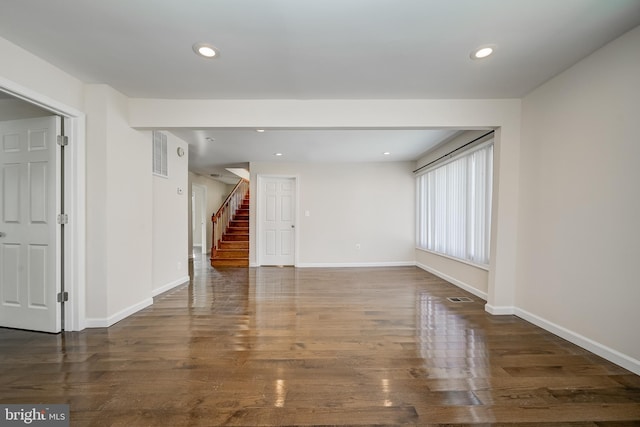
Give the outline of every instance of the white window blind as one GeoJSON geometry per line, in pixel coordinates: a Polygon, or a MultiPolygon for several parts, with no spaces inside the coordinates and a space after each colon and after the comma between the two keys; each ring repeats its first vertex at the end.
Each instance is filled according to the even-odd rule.
{"type": "Polygon", "coordinates": [[[168,177],[167,147],[167,138],[166,134],[157,131],[153,131],[153,144],[152,153],[153,161],[152,166],[153,174],[164,177],[168,177]]]}
{"type": "Polygon", "coordinates": [[[464,153],[445,164],[432,168],[417,177],[417,244],[418,248],[436,252],[476,264],[489,265],[489,256],[491,221],[492,175],[493,141],[483,144],[464,153]]]}

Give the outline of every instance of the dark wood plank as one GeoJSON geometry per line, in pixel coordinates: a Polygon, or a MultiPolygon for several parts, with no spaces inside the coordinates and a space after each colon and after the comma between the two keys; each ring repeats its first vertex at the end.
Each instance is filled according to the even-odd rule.
{"type": "Polygon", "coordinates": [[[491,316],[484,311],[484,301],[416,268],[308,269],[280,268],[210,268],[208,259],[198,258],[195,263],[195,281],[157,297],[154,305],[108,328],[52,335],[0,328],[0,403],[70,403],[73,426],[157,426],[270,425],[428,425],[622,427],[640,424],[640,377],[513,316],[491,316]],[[445,298],[465,295],[474,301],[454,304],[445,298]]]}

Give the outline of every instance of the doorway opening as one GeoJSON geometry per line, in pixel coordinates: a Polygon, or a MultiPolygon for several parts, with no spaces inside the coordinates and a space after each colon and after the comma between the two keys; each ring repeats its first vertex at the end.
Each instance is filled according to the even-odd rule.
{"type": "Polygon", "coordinates": [[[207,215],[206,211],[207,203],[207,191],[206,187],[198,184],[192,184],[192,224],[193,254],[205,254],[208,252],[207,241],[207,215]]]}

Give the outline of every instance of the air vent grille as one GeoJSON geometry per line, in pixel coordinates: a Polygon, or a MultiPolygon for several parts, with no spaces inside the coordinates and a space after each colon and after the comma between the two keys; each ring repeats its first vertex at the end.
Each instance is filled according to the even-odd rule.
{"type": "Polygon", "coordinates": [[[168,177],[167,143],[167,137],[164,133],[157,131],[153,131],[152,160],[152,166],[153,174],[162,177],[168,177]]]}
{"type": "Polygon", "coordinates": [[[464,297],[447,297],[447,300],[451,302],[457,303],[466,302],[473,302],[473,300],[471,298],[462,296],[464,297]]]}

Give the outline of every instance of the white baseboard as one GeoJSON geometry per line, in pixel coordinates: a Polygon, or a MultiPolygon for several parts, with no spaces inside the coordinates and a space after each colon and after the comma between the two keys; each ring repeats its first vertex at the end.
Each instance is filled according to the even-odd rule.
{"type": "Polygon", "coordinates": [[[485,311],[493,315],[511,315],[515,314],[515,307],[511,306],[494,306],[490,304],[486,303],[488,304],[485,304],[485,311]]]}
{"type": "MultiPolygon", "coordinates": [[[[86,328],[100,328],[109,327],[116,323],[133,314],[153,304],[153,298],[147,298],[140,302],[132,305],[106,318],[86,318],[85,325],[86,328]]],[[[187,282],[190,280],[189,276],[185,276],[181,278],[166,284],[159,288],[152,291],[152,296],[154,297],[162,293],[174,288],[187,282]]]]}
{"type": "Polygon", "coordinates": [[[153,298],[147,298],[142,301],[124,309],[118,312],[107,318],[87,318],[85,326],[88,328],[100,328],[109,327],[116,323],[133,314],[153,304],[153,298]]]}
{"type": "Polygon", "coordinates": [[[398,262],[375,262],[353,263],[300,263],[296,264],[296,267],[301,268],[351,268],[374,267],[388,267],[411,266],[415,266],[415,261],[400,261],[398,262]]]}
{"type": "Polygon", "coordinates": [[[190,277],[189,276],[185,276],[164,285],[152,291],[152,296],[154,297],[159,295],[176,287],[186,283],[190,281],[190,277]]]}
{"type": "Polygon", "coordinates": [[[466,291],[471,293],[476,296],[486,301],[488,296],[486,293],[475,288],[470,285],[465,283],[450,276],[438,270],[421,263],[416,263],[415,265],[420,268],[437,276],[461,288],[466,291]]]}
{"type": "Polygon", "coordinates": [[[640,361],[629,356],[621,353],[604,345],[538,316],[520,308],[515,308],[515,315],[558,336],[622,367],[632,372],[637,375],[640,375],[640,361]]]}

